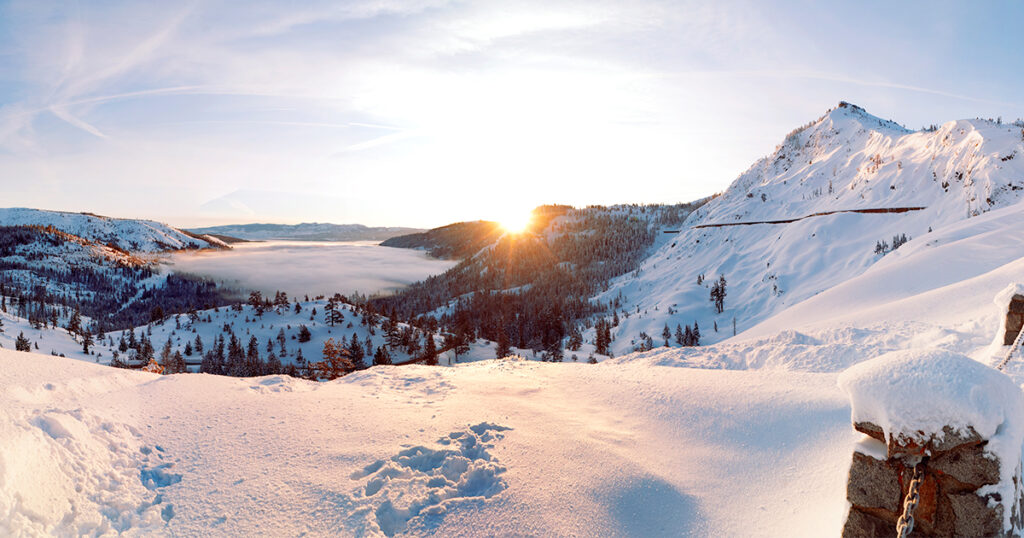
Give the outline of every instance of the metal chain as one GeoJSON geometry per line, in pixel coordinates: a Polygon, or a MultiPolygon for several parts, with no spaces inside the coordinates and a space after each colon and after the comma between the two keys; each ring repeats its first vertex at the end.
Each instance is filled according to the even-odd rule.
{"type": "Polygon", "coordinates": [[[924,462],[913,465],[913,477],[909,485],[908,492],[903,504],[903,512],[897,522],[897,532],[899,538],[907,538],[913,530],[914,524],[914,519],[913,515],[920,501],[920,487],[923,482],[924,474],[924,462]]]}
{"type": "Polygon", "coordinates": [[[1002,371],[1006,365],[1010,360],[1014,352],[1019,346],[1021,344],[1022,336],[1024,336],[1024,327],[1018,333],[1016,337],[1010,347],[1005,357],[996,367],[996,369],[1002,371]]]}

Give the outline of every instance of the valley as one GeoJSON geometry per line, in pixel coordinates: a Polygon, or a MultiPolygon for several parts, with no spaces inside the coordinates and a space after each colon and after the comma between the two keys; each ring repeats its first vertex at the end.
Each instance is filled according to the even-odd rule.
{"type": "MultiPolygon", "coordinates": [[[[846,475],[859,435],[850,427],[851,404],[836,382],[842,372],[869,359],[940,352],[994,366],[1004,357],[1006,299],[1024,283],[1024,164],[1004,157],[1024,152],[1021,127],[979,120],[951,121],[931,131],[909,131],[847,102],[787,136],[785,141],[721,193],[686,204],[537,207],[527,228],[515,233],[488,221],[464,222],[372,243],[261,242],[225,244],[156,223],[24,210],[0,210],[3,309],[0,319],[0,514],[0,530],[7,534],[354,535],[821,536],[841,533],[846,515],[846,475]],[[103,309],[110,294],[135,310],[103,309]]],[[[1024,361],[1014,360],[1005,369],[1016,385],[1024,383],[1024,361]]]]}

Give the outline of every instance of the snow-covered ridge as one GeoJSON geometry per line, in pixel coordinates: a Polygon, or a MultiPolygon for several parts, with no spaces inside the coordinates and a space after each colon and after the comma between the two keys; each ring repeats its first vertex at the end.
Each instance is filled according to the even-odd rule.
{"type": "Polygon", "coordinates": [[[733,319],[738,334],[782,311],[857,276],[891,253],[893,236],[910,241],[900,249],[912,249],[932,232],[993,211],[1014,206],[1024,197],[1024,134],[1020,126],[981,120],[949,121],[933,131],[910,131],[893,122],[875,117],[852,104],[842,103],[818,119],[790,133],[774,151],[741,174],[726,191],[689,215],[683,230],[643,262],[640,270],[617,279],[599,299],[609,302],[624,296],[614,350],[618,354],[630,351],[642,331],[661,343],[662,328],[699,322],[705,345],[733,336],[733,319]],[[717,313],[709,299],[709,287],[720,274],[729,281],[724,313],[717,313]],[[875,250],[883,241],[890,248],[875,250]]]}
{"type": "Polygon", "coordinates": [[[150,253],[174,250],[212,248],[228,248],[226,244],[215,238],[187,233],[162,223],[146,220],[112,218],[86,213],[77,213],[53,211],[25,208],[0,208],[0,226],[28,226],[51,227],[62,232],[99,244],[130,252],[139,252],[150,253]]]}
{"type": "Polygon", "coordinates": [[[720,196],[692,215],[689,224],[746,220],[773,220],[826,211],[870,208],[923,206],[932,208],[943,217],[957,219],[1005,206],[1019,199],[1024,186],[1024,135],[1018,126],[996,124],[983,120],[949,121],[933,132],[915,132],[869,114],[855,105],[841,104],[806,127],[790,133],[774,152],[753,164],[720,196]]]}

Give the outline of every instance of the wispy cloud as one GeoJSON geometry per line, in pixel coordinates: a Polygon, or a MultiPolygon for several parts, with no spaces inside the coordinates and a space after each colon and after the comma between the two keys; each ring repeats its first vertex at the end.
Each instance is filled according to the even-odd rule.
{"type": "MultiPolygon", "coordinates": [[[[22,206],[41,200],[53,207],[124,214],[188,221],[212,219],[211,211],[296,222],[311,219],[428,226],[461,219],[484,218],[510,200],[523,204],[559,201],[578,204],[689,199],[718,190],[777,142],[776,137],[842,99],[851,99],[871,111],[913,125],[981,115],[1024,116],[1017,94],[1024,76],[1005,68],[1024,44],[1013,32],[990,31],[997,38],[946,31],[935,13],[901,5],[885,7],[890,25],[838,26],[850,16],[845,7],[828,4],[770,5],[750,0],[699,1],[693,0],[584,1],[312,0],[294,4],[268,0],[147,4],[122,0],[68,4],[54,0],[13,0],[0,5],[0,178],[18,178],[22,206]],[[225,193],[294,193],[275,206],[273,197],[225,193]],[[482,194],[500,187],[502,196],[482,194]]],[[[979,27],[997,8],[977,7],[956,11],[960,18],[979,27]]],[[[1021,8],[1000,7],[999,21],[1017,20],[1021,8]]]]}

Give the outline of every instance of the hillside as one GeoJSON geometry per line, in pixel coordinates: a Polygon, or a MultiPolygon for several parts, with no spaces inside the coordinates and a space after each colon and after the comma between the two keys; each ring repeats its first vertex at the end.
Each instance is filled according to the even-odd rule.
{"type": "Polygon", "coordinates": [[[215,236],[225,236],[253,241],[258,240],[326,241],[382,241],[393,237],[423,231],[415,228],[397,227],[369,227],[359,224],[305,223],[291,225],[264,223],[253,223],[251,224],[225,225],[190,229],[192,233],[215,236]]]}
{"type": "MultiPolygon", "coordinates": [[[[1021,252],[1010,262],[991,239],[1021,224],[1016,206],[951,228],[936,247],[886,260],[888,268],[861,285],[909,287],[919,279],[920,263],[946,264],[987,255],[979,274],[954,272],[950,282],[906,298],[872,290],[840,321],[819,319],[820,313],[841,311],[849,296],[822,294],[815,309],[783,313],[778,319],[803,331],[764,329],[764,335],[695,348],[663,349],[623,356],[598,365],[495,360],[444,368],[379,366],[322,384],[281,376],[238,379],[194,374],[165,376],[114,369],[56,357],[0,351],[0,461],[19,463],[2,468],[0,532],[7,534],[75,534],[112,531],[160,535],[359,535],[364,536],[513,534],[611,536],[817,536],[838,534],[846,512],[845,479],[858,435],[850,428],[850,404],[836,386],[837,373],[853,364],[896,350],[961,349],[987,362],[1001,312],[991,299],[1024,271],[1021,252]]],[[[1008,368],[1016,383],[1024,382],[1024,361],[1018,359],[1008,368]]]]}
{"type": "MultiPolygon", "coordinates": [[[[65,329],[32,326],[7,296],[0,322],[0,535],[333,535],[827,536],[839,534],[847,510],[846,477],[859,435],[850,427],[851,405],[836,385],[840,371],[891,352],[926,357],[938,350],[994,365],[1008,350],[1000,341],[1005,306],[998,299],[1024,286],[1024,203],[1018,203],[1019,159],[972,157],[971,185],[942,182],[900,172],[947,159],[941,143],[928,150],[950,123],[934,132],[912,133],[846,105],[795,133],[801,150],[782,149],[757,164],[724,193],[700,207],[676,206],[592,208],[560,212],[524,235],[505,235],[404,297],[421,300],[438,319],[397,314],[427,330],[383,318],[403,305],[382,300],[343,306],[336,324],[326,323],[324,299],[238,305],[165,316],[127,332],[107,332],[88,355],[65,329]],[[132,358],[131,337],[182,353],[200,337],[207,353],[219,337],[254,343],[261,361],[272,352],[285,366],[318,359],[327,337],[392,350],[395,362],[416,357],[400,340],[446,344],[434,328],[453,328],[475,337],[504,326],[518,339],[529,328],[543,345],[558,325],[551,296],[586,301],[586,289],[559,296],[562,273],[608,286],[593,304],[592,320],[615,310],[613,357],[590,365],[581,356],[596,349],[593,327],[584,336],[579,361],[482,360],[498,354],[497,341],[477,339],[457,361],[448,350],[437,366],[372,366],[332,381],[314,382],[278,374],[237,377],[190,374],[164,376],[103,366],[116,352],[132,358]],[[822,180],[773,165],[781,151],[793,159],[853,161],[833,176],[833,193],[803,197],[792,185],[822,180]],[[629,354],[640,330],[657,338],[666,323],[688,324],[699,321],[705,345],[661,347],[629,354]],[[896,164],[865,179],[855,168],[862,162],[886,161],[880,147],[891,145],[896,164]],[[708,289],[720,273],[728,279],[724,313],[713,314],[708,289]],[[990,201],[967,214],[966,202],[986,191],[991,186],[990,201]],[[35,354],[10,351],[20,333],[30,340],[35,354]],[[909,238],[898,247],[877,245],[903,233],[909,238]],[[299,342],[302,324],[310,330],[310,340],[299,342]]],[[[976,152],[1024,152],[1017,134],[987,122],[966,122],[976,126],[976,152]]],[[[47,229],[19,228],[29,242],[58,241],[52,248],[96,248],[47,229]]],[[[1005,369],[1015,384],[1024,383],[1024,361],[1019,354],[1005,369]]],[[[553,359],[551,354],[512,349],[531,358],[553,359]]]]}
{"type": "MultiPolygon", "coordinates": [[[[611,278],[633,271],[650,252],[668,236],[663,231],[677,228],[691,212],[706,201],[701,200],[689,204],[596,206],[578,209],[567,206],[541,206],[534,210],[532,224],[522,233],[506,233],[498,229],[477,240],[486,246],[470,245],[476,250],[448,271],[412,285],[393,296],[375,299],[372,303],[377,309],[399,319],[428,315],[437,318],[441,327],[456,334],[481,337],[543,352],[554,361],[563,356],[563,347],[574,353],[583,342],[581,330],[592,314],[605,312],[607,305],[593,302],[589,299],[603,289],[611,278]]],[[[605,345],[589,339],[599,354],[608,354],[605,345]]]]}
{"type": "Polygon", "coordinates": [[[0,210],[0,296],[19,298],[16,314],[36,324],[55,323],[66,324],[76,309],[100,330],[137,325],[149,320],[154,310],[183,311],[190,307],[210,307],[222,304],[233,292],[217,289],[212,282],[194,277],[161,273],[158,265],[161,258],[172,252],[230,248],[217,238],[190,234],[154,221],[110,218],[81,213],[69,213],[16,208],[0,210]]]}
{"type": "Polygon", "coordinates": [[[50,227],[91,242],[134,253],[151,253],[172,250],[211,248],[227,248],[226,244],[212,237],[197,236],[155,221],[106,217],[87,213],[74,213],[22,208],[0,208],[0,226],[27,226],[50,227]]]}
{"type": "Polygon", "coordinates": [[[642,346],[642,332],[660,346],[663,328],[698,323],[704,344],[732,337],[734,318],[739,333],[782,311],[861,274],[884,259],[933,240],[930,233],[1017,203],[1024,194],[1024,151],[1022,127],[981,120],[950,121],[933,131],[912,132],[843,102],[817,120],[789,134],[776,150],[739,176],[726,191],[694,212],[687,220],[683,230],[642,263],[636,273],[618,278],[598,300],[624,299],[613,349],[620,354],[642,346]],[[723,313],[717,313],[709,297],[712,284],[722,275],[727,281],[723,313]]]}
{"type": "Polygon", "coordinates": [[[491,244],[504,233],[498,223],[489,221],[472,221],[455,223],[423,232],[393,237],[383,241],[380,245],[397,248],[409,248],[426,250],[434,257],[444,259],[461,259],[476,253],[481,249],[491,244]]]}

